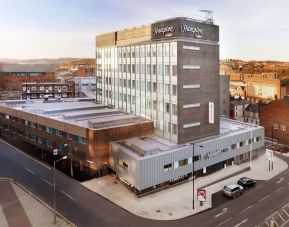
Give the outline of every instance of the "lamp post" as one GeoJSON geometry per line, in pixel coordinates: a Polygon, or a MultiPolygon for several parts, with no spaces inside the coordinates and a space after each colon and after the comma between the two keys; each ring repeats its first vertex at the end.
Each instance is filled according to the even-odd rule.
{"type": "Polygon", "coordinates": [[[72,160],[72,158],[73,156],[71,150],[69,150],[69,145],[67,144],[65,144],[62,146],[67,147],[68,155],[70,155],[70,172],[72,179],[74,175],[73,169],[72,160]]]}
{"type": "Polygon", "coordinates": [[[203,148],[203,146],[201,145],[199,145],[192,143],[193,147],[193,156],[192,160],[193,164],[193,210],[195,207],[195,179],[194,168],[195,170],[194,165],[195,150],[195,146],[197,146],[201,148],[203,148]]]}
{"type": "Polygon", "coordinates": [[[55,194],[56,190],[55,175],[55,167],[56,163],[62,160],[68,159],[67,158],[67,156],[65,156],[55,161],[54,162],[54,166],[53,179],[54,185],[53,183],[54,187],[54,192],[53,196],[54,195],[53,199],[54,215],[54,225],[56,222],[56,201],[55,197],[56,193],[55,194]]]}

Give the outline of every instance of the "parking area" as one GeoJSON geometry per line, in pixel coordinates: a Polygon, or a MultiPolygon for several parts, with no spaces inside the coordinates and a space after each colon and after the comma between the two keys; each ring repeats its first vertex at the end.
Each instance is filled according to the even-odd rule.
{"type": "Polygon", "coordinates": [[[257,227],[280,227],[289,226],[289,203],[284,206],[280,210],[275,212],[267,218],[257,227]]]}

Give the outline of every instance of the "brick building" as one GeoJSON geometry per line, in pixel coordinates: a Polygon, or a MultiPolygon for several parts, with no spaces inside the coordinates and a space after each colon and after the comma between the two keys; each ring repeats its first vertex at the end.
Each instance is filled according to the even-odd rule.
{"type": "Polygon", "coordinates": [[[54,82],[38,83],[37,82],[33,83],[22,83],[22,98],[25,99],[29,98],[34,99],[38,99],[43,98],[46,94],[50,97],[59,98],[71,98],[75,97],[75,83],[72,81],[68,81],[70,82],[58,83],[54,82]]]}
{"type": "Polygon", "coordinates": [[[289,146],[289,119],[288,115],[289,111],[289,96],[286,96],[284,99],[280,100],[273,101],[268,104],[264,104],[260,106],[260,123],[265,129],[265,136],[271,138],[273,133],[273,138],[277,140],[277,142],[289,146]]]}
{"type": "Polygon", "coordinates": [[[53,82],[55,79],[55,65],[39,64],[6,64],[2,66],[1,65],[0,80],[0,86],[2,90],[9,91],[21,91],[21,84],[26,82],[53,82]]]}

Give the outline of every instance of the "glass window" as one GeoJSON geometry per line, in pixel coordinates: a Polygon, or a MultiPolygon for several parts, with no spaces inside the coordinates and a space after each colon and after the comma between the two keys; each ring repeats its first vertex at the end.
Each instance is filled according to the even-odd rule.
{"type": "Polygon", "coordinates": [[[172,65],[172,76],[177,76],[177,65],[172,65]]]}
{"type": "Polygon", "coordinates": [[[177,95],[177,85],[172,85],[172,95],[175,96],[177,95]]]}
{"type": "Polygon", "coordinates": [[[168,75],[166,76],[170,75],[170,66],[169,65],[165,65],[165,75],[168,75]]]}

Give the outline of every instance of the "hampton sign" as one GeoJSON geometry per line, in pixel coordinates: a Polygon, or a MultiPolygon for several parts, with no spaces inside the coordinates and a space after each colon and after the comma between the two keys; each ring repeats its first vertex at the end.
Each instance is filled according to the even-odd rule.
{"type": "MultiPolygon", "coordinates": [[[[197,38],[202,38],[203,33],[204,35],[204,30],[201,28],[197,26],[182,25],[178,30],[182,33],[192,33],[197,38]]],[[[165,35],[163,36],[169,37],[173,36],[176,29],[176,27],[174,26],[169,25],[167,26],[161,27],[157,27],[153,30],[153,34],[154,36],[158,36],[160,34],[165,35]]]]}
{"type": "Polygon", "coordinates": [[[209,159],[219,155],[223,153],[228,151],[228,148],[224,148],[226,149],[219,149],[215,151],[211,151],[209,152],[205,155],[205,159],[209,159]]]}

